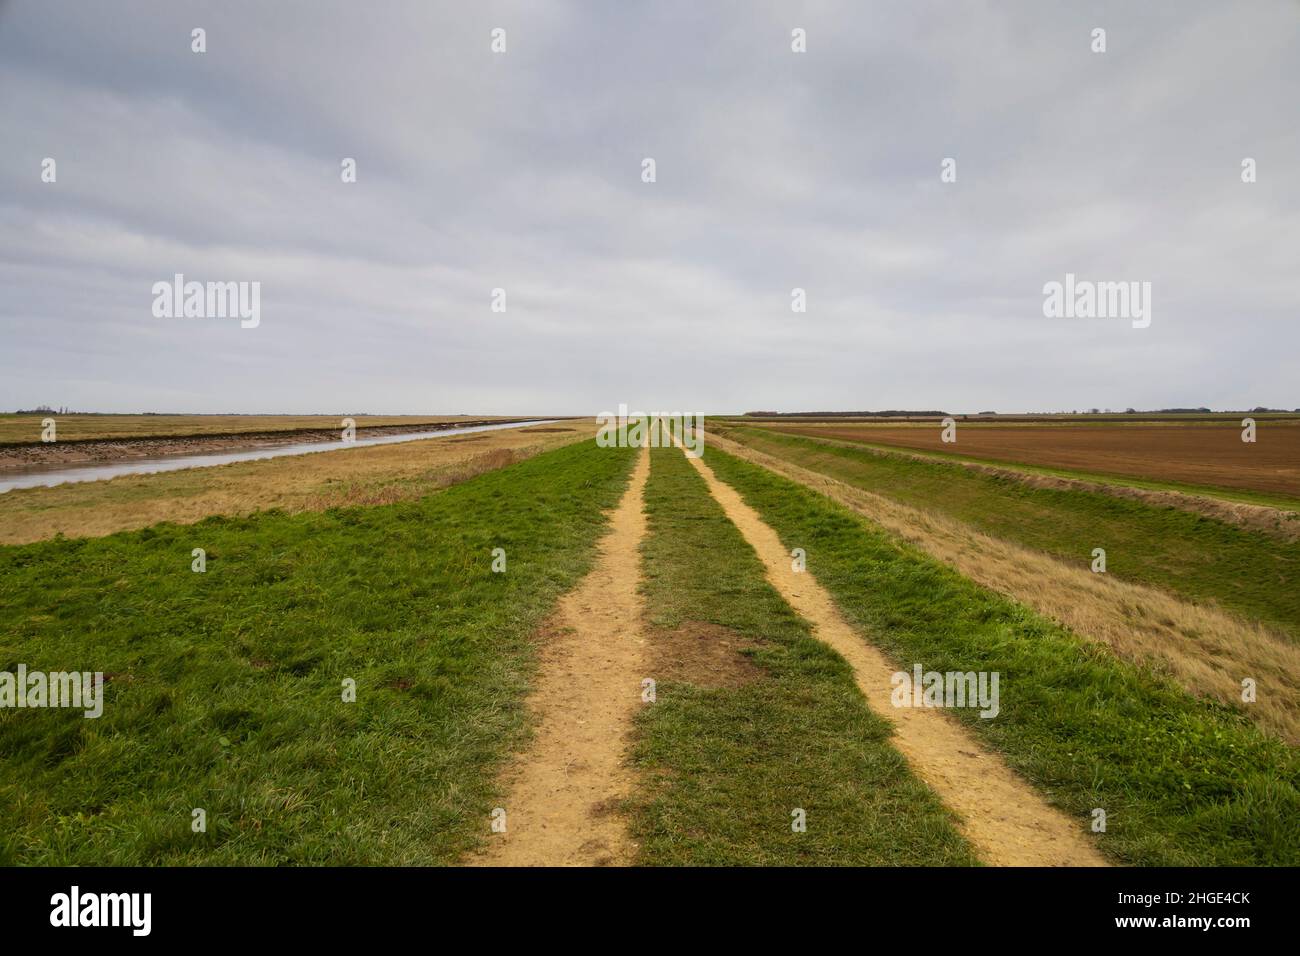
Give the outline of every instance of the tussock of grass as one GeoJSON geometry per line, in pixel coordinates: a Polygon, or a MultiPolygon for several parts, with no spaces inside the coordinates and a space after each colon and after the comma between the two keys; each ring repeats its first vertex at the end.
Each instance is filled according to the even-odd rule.
{"type": "Polygon", "coordinates": [[[1300,767],[1293,749],[1251,727],[1244,717],[1222,706],[1193,698],[1169,681],[1123,661],[1015,603],[977,585],[821,495],[711,447],[708,462],[718,477],[734,486],[790,546],[806,549],[810,569],[851,621],[905,670],[919,661],[927,670],[1000,672],[1001,712],[995,720],[982,720],[970,709],[953,711],[1058,806],[1086,821],[1094,807],[1107,810],[1108,830],[1099,836],[1103,850],[1121,862],[1155,865],[1295,865],[1300,862],[1300,767]]]}
{"type": "Polygon", "coordinates": [[[761,563],[678,450],[652,450],[652,472],[646,494],[650,533],[644,551],[651,662],[675,629],[694,621],[731,629],[761,670],[757,678],[718,688],[706,673],[697,681],[659,680],[656,703],[646,706],[639,718],[635,759],[649,782],[632,804],[632,825],[643,863],[657,865],[972,865],[976,860],[935,795],[911,773],[903,758],[889,745],[889,725],[871,713],[854,684],[850,668],[836,653],[810,637],[807,626],[766,582],[761,563]],[[807,812],[807,833],[793,833],[791,811],[799,807],[807,812]]]}
{"type": "Polygon", "coordinates": [[[63,540],[0,549],[0,669],[97,670],[110,674],[103,717],[95,721],[65,710],[0,710],[0,864],[426,864],[451,862],[485,833],[499,763],[524,737],[523,699],[532,664],[530,633],[591,564],[602,510],[612,506],[625,485],[633,455],[586,441],[486,474],[421,500],[387,506],[206,520],[193,526],[163,525],[93,540],[63,540]],[[492,547],[507,550],[508,572],[490,573],[492,547]],[[207,834],[191,833],[191,810],[207,810],[207,834]],[[194,547],[207,549],[207,573],[189,570],[194,547]],[[357,703],[341,702],[342,679],[357,681],[357,703]]]}

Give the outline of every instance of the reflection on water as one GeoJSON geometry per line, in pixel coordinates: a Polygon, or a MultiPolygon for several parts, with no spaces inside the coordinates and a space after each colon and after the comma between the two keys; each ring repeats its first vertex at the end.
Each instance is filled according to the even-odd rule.
{"type": "Polygon", "coordinates": [[[307,442],[264,448],[186,455],[176,455],[74,466],[36,466],[0,476],[0,493],[21,488],[58,485],[64,483],[102,480],[124,475],[153,473],[219,465],[237,462],[429,439],[531,425],[550,424],[559,420],[538,420],[533,421],[447,428],[442,430],[357,438],[345,447],[341,441],[307,442]]]}

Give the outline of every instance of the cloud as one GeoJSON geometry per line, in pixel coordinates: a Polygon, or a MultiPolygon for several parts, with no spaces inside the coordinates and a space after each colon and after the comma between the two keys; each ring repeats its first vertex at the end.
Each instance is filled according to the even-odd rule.
{"type": "Polygon", "coordinates": [[[597,4],[330,3],[73,3],[15,0],[0,16],[0,408],[51,404],[112,411],[592,413],[619,404],[670,409],[943,407],[956,411],[1115,407],[1296,405],[1300,138],[1291,101],[1300,73],[1300,6],[1279,3],[1226,8],[1210,3],[719,3],[597,4]],[[1070,272],[1089,278],[1153,282],[1153,325],[1044,319],[1041,286],[1070,272]],[[150,286],[180,271],[189,278],[262,282],[262,325],[152,318],[150,286]],[[489,30],[507,29],[509,53],[490,52],[489,30]],[[790,53],[792,27],[808,30],[808,53],[790,53]],[[808,313],[790,312],[790,289],[807,289],[808,313]],[[1240,161],[1258,160],[1259,182],[1240,183],[1240,161]],[[940,160],[957,159],[957,183],[939,182],[940,160]],[[357,159],[358,182],[340,182],[342,158],[357,159]],[[1094,26],[1107,29],[1107,53],[1089,51],[1094,26]],[[58,183],[40,182],[40,162],[57,159],[58,183]],[[491,290],[507,289],[508,312],[490,312],[491,290]],[[193,27],[207,30],[207,53],[189,51],[193,27]],[[658,182],[640,182],[643,157],[656,158],[658,182]]]}

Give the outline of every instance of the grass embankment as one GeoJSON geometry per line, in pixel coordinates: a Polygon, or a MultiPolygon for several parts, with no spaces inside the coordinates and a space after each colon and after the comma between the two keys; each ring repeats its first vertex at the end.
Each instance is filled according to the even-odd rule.
{"type": "Polygon", "coordinates": [[[808,627],[765,580],[762,564],[678,450],[652,450],[652,472],[646,492],[650,534],[644,547],[645,589],[650,618],[648,640],[658,702],[646,705],[639,718],[635,759],[648,782],[632,808],[632,832],[641,845],[641,863],[657,865],[835,865],[963,865],[977,862],[935,795],[910,772],[902,756],[890,746],[888,723],[871,713],[856,687],[848,663],[809,635],[808,627]],[[792,831],[793,809],[806,811],[807,832],[792,831]]]}
{"type": "Polygon", "coordinates": [[[1196,602],[1213,602],[1243,617],[1264,623],[1300,639],[1300,543],[1231,525],[1201,515],[1086,491],[1035,488],[1018,481],[974,472],[959,465],[823,444],[809,439],[744,429],[729,431],[729,437],[894,501],[953,517],[982,532],[1051,554],[1074,566],[1091,567],[1093,548],[1105,548],[1108,575],[1163,589],[1196,602]]]}
{"type": "Polygon", "coordinates": [[[61,540],[0,550],[0,670],[99,670],[111,675],[101,719],[66,710],[0,710],[0,864],[427,864],[452,862],[487,831],[499,762],[523,741],[525,692],[533,661],[529,636],[563,592],[590,567],[605,510],[624,489],[634,455],[587,442],[545,454],[414,502],[293,515],[271,512],[244,518],[213,518],[191,526],[164,525],[92,540],[61,540]],[[192,808],[207,810],[207,833],[191,833],[192,808]],[[191,548],[207,551],[207,573],[191,572],[191,548]],[[492,548],[506,549],[507,572],[491,573],[492,548]],[[356,703],[342,702],[343,679],[356,680],[356,703]]]}
{"type": "Polygon", "coordinates": [[[1149,865],[1297,865],[1300,861],[1300,833],[1293,824],[1300,815],[1300,767],[1294,749],[1254,729],[1244,717],[1222,706],[1195,699],[1166,680],[1125,662],[1007,599],[982,588],[821,495],[712,448],[707,461],[719,478],[733,485],[778,533],[787,547],[806,549],[809,570],[834,596],[844,614],[905,671],[920,662],[927,671],[987,671],[1001,674],[1001,712],[989,721],[967,708],[952,711],[1058,806],[1088,822],[1095,807],[1107,811],[1107,831],[1098,835],[1102,849],[1119,862],[1149,865]]]}
{"type": "Polygon", "coordinates": [[[72,537],[97,536],[171,521],[190,523],[212,515],[238,515],[277,508],[292,512],[358,504],[386,504],[412,499],[539,452],[592,435],[591,430],[563,423],[540,431],[535,428],[512,429],[234,463],[225,465],[14,490],[0,494],[0,544],[23,544],[62,534],[72,537]]]}

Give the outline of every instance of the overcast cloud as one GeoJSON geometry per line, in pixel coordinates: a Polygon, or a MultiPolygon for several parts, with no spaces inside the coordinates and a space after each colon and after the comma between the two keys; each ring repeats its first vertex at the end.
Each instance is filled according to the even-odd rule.
{"type": "Polygon", "coordinates": [[[48,404],[98,411],[593,414],[621,403],[652,410],[940,408],[944,410],[1300,406],[1300,2],[654,2],[62,2],[18,0],[0,7],[0,409],[48,404]],[[151,285],[178,272],[190,279],[260,281],[262,324],[153,317],[151,285]],[[1087,279],[1151,281],[1152,322],[1044,318],[1042,286],[1069,271],[1087,279]],[[808,313],[791,313],[791,288],[807,289],[808,313]],[[791,28],[807,30],[807,54],[790,52],[791,28]],[[942,158],[957,159],[957,183],[940,183],[942,158]],[[508,53],[490,52],[492,28],[507,30],[508,53]],[[340,182],[342,158],[357,159],[357,183],[340,182]],[[494,287],[507,289],[508,312],[489,311],[494,287]],[[1242,158],[1257,159],[1258,182],[1241,182],[1242,158]],[[1107,52],[1090,51],[1092,28],[1107,29],[1107,52]],[[192,28],[206,29],[207,53],[191,53],[192,28]],[[656,159],[657,183],[641,182],[642,158],[656,159]],[[43,158],[57,160],[57,183],[41,182],[43,158]]]}

